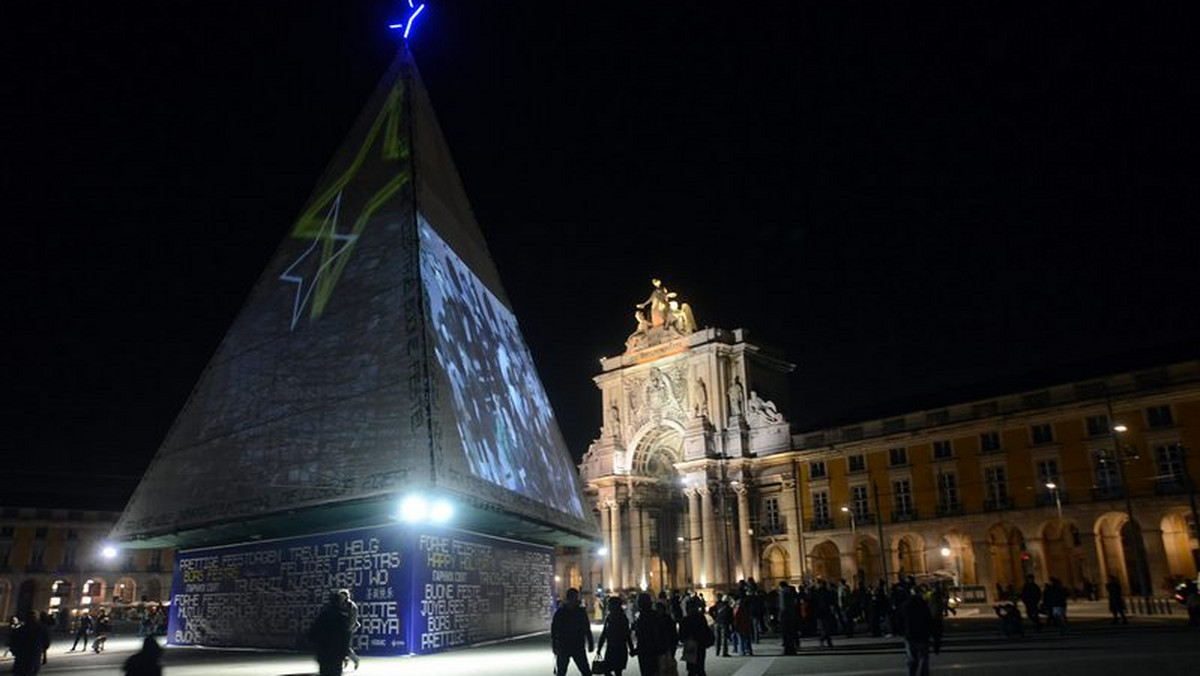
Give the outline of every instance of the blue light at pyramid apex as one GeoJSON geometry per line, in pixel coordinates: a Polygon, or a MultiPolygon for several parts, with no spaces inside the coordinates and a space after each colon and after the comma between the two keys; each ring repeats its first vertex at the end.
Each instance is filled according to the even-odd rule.
{"type": "Polygon", "coordinates": [[[397,23],[389,24],[389,28],[396,30],[403,29],[402,37],[406,40],[409,38],[410,32],[418,17],[426,7],[425,3],[415,4],[413,0],[406,0],[408,6],[409,12],[404,21],[397,23]]]}

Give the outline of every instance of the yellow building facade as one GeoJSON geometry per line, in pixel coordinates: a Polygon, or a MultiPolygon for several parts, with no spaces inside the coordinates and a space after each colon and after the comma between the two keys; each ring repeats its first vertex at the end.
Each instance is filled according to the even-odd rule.
{"type": "Polygon", "coordinates": [[[1200,479],[1200,460],[1188,457],[1200,444],[1200,360],[1108,374],[827,429],[797,431],[788,423],[787,378],[794,365],[749,341],[744,330],[696,329],[690,310],[671,295],[655,317],[640,315],[657,297],[639,305],[638,327],[621,355],[603,359],[595,382],[602,395],[605,423],[580,464],[581,477],[604,537],[595,549],[566,551],[559,561],[562,584],[592,589],[723,588],[749,576],[769,584],[815,578],[873,581],[908,574],[944,577],[985,589],[988,597],[1031,574],[1040,583],[1054,576],[1076,590],[1115,577],[1130,592],[1164,594],[1173,580],[1196,577],[1198,550],[1193,488],[1200,479]]]}
{"type": "Polygon", "coordinates": [[[169,601],[174,549],[119,550],[110,558],[104,556],[105,539],[116,523],[120,512],[16,507],[2,507],[0,511],[0,615],[4,620],[29,611],[46,612],[59,617],[62,625],[83,609],[116,611],[169,601]]]}

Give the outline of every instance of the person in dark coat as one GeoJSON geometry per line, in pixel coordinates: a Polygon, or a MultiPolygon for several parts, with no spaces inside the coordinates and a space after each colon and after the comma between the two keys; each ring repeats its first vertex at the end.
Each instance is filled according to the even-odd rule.
{"type": "Polygon", "coordinates": [[[1108,581],[1105,586],[1108,600],[1108,606],[1109,610],[1112,615],[1112,624],[1117,624],[1119,619],[1121,623],[1128,624],[1122,590],[1120,583],[1114,575],[1108,575],[1108,581]]]}
{"type": "Polygon", "coordinates": [[[659,676],[659,658],[667,652],[666,638],[662,630],[664,618],[654,609],[650,594],[642,593],[637,596],[638,615],[633,625],[633,633],[636,638],[636,645],[631,654],[637,656],[640,675],[645,676],[659,676]]]}
{"type": "Polygon", "coordinates": [[[584,610],[579,603],[579,591],[571,587],[567,592],[565,601],[554,614],[551,627],[552,648],[556,661],[556,676],[565,676],[569,661],[573,661],[583,676],[591,676],[587,653],[593,650],[594,642],[589,620],[584,610]],[[586,652],[584,648],[586,640],[586,652]]]}
{"type": "Polygon", "coordinates": [[[347,618],[342,606],[340,597],[336,591],[329,595],[328,600],[315,619],[308,631],[307,637],[314,649],[315,656],[318,663],[320,676],[341,676],[343,669],[343,663],[347,655],[350,637],[347,618]]]}
{"type": "Polygon", "coordinates": [[[111,628],[111,621],[106,611],[101,610],[95,622],[95,637],[93,640],[93,651],[99,653],[105,650],[108,634],[111,628]]]}
{"type": "Polygon", "coordinates": [[[929,676],[930,644],[933,625],[931,610],[919,588],[914,587],[909,590],[909,596],[893,613],[893,631],[903,635],[906,655],[907,671],[909,676],[929,676]]]}
{"type": "Polygon", "coordinates": [[[711,611],[715,625],[716,654],[729,658],[729,639],[733,623],[733,611],[728,598],[717,593],[717,600],[711,611]]]}
{"type": "Polygon", "coordinates": [[[703,603],[699,598],[692,597],[686,604],[686,614],[679,626],[679,640],[684,644],[684,658],[687,664],[687,670],[688,676],[706,676],[705,665],[707,650],[715,643],[715,638],[704,612],[703,603]]]}
{"type": "Polygon", "coordinates": [[[14,663],[12,672],[13,676],[35,676],[40,669],[42,655],[49,643],[49,633],[45,626],[40,622],[36,613],[30,610],[21,626],[12,631],[9,641],[10,651],[14,658],[14,663]]]}
{"type": "Polygon", "coordinates": [[[1025,614],[1030,620],[1035,631],[1041,631],[1041,624],[1039,614],[1039,607],[1042,600],[1042,593],[1039,587],[1034,580],[1034,575],[1027,575],[1026,580],[1021,592],[1020,597],[1025,609],[1025,614]]]}
{"type": "Polygon", "coordinates": [[[1043,592],[1043,602],[1049,611],[1053,621],[1061,633],[1067,633],[1069,628],[1067,618],[1067,596],[1066,589],[1056,577],[1051,577],[1043,592]]]}
{"type": "Polygon", "coordinates": [[[86,608],[78,618],[72,647],[70,651],[75,651],[79,642],[82,638],[83,644],[82,650],[86,652],[88,645],[89,637],[93,628],[94,620],[86,608]]]}
{"type": "Polygon", "coordinates": [[[835,592],[830,588],[825,580],[821,580],[811,596],[811,600],[813,611],[820,637],[819,644],[833,648],[832,634],[836,626],[837,600],[835,592]]]}
{"type": "Polygon", "coordinates": [[[799,599],[796,589],[785,581],[781,581],[779,587],[779,598],[778,617],[784,655],[793,655],[797,654],[799,639],[799,599]]]}
{"type": "Polygon", "coordinates": [[[621,676],[628,665],[628,658],[633,648],[632,631],[627,617],[622,607],[622,602],[619,596],[608,597],[606,617],[597,645],[597,657],[608,644],[608,650],[604,654],[603,662],[608,669],[603,673],[621,676]]]}
{"type": "Polygon", "coordinates": [[[127,676],[162,676],[162,668],[160,661],[163,650],[151,635],[144,638],[142,650],[128,658],[124,665],[124,671],[127,676]]]}

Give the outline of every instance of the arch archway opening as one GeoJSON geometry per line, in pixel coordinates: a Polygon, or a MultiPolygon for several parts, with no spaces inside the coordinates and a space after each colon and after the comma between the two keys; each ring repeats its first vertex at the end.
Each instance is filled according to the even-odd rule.
{"type": "Polygon", "coordinates": [[[841,563],[841,553],[836,544],[831,541],[827,540],[818,544],[812,549],[811,560],[813,573],[817,578],[836,583],[843,578],[841,563]]]}

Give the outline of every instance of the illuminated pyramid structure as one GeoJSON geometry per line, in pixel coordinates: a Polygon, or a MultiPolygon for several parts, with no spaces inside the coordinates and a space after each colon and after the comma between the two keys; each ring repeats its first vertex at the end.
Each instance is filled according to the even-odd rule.
{"type": "Polygon", "coordinates": [[[454,526],[528,541],[555,544],[582,544],[596,534],[573,464],[410,54],[403,47],[211,360],[124,511],[112,537],[130,544],[192,546],[266,538],[381,522],[394,512],[401,496],[415,492],[445,496],[456,506],[454,526]]]}

